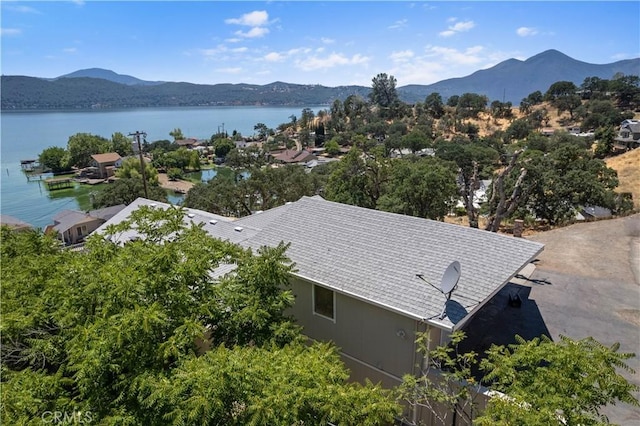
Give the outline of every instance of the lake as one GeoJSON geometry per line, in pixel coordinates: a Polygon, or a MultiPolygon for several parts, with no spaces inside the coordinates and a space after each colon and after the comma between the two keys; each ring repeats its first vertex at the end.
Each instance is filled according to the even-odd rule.
{"type": "MultiPolygon", "coordinates": [[[[41,151],[50,146],[66,147],[68,138],[77,133],[89,133],[110,139],[113,133],[120,132],[126,135],[136,131],[146,131],[148,142],[164,139],[172,140],[169,134],[174,128],[180,128],[185,136],[208,140],[213,134],[224,129],[230,134],[235,130],[246,136],[254,135],[254,124],[263,123],[273,129],[281,123],[289,122],[291,114],[299,118],[304,107],[260,107],[242,106],[238,107],[188,107],[77,111],[3,111],[0,115],[0,160],[1,164],[0,183],[0,213],[10,215],[41,228],[52,222],[52,217],[62,209],[86,209],[92,188],[78,186],[75,190],[60,190],[49,193],[44,183],[39,181],[28,181],[20,166],[20,159],[36,159],[41,151]]],[[[323,106],[308,106],[315,112],[327,108],[323,106]]],[[[202,179],[212,178],[213,172],[206,172],[202,179]]],[[[174,202],[180,198],[172,197],[174,202]]]]}

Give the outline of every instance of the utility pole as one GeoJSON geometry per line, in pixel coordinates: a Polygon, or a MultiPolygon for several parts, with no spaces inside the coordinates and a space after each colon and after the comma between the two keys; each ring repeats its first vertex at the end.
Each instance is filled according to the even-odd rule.
{"type": "Polygon", "coordinates": [[[148,194],[145,166],[142,150],[140,142],[140,135],[144,136],[146,139],[146,132],[137,131],[133,133],[129,133],[129,136],[134,136],[137,143],[139,154],[140,164],[143,183],[145,198],[149,199],[148,194]]]}

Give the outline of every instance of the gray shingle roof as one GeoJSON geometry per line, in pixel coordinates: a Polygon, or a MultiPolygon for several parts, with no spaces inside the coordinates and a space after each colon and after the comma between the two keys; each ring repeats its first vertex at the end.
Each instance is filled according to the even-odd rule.
{"type": "MultiPolygon", "coordinates": [[[[233,221],[210,213],[187,209],[194,217],[184,219],[205,223],[205,229],[213,236],[256,249],[265,245],[275,245],[282,241],[292,243],[287,255],[296,263],[297,276],[367,302],[418,320],[422,320],[442,328],[458,328],[515,275],[543,250],[542,244],[517,238],[451,224],[373,210],[326,201],[319,197],[303,197],[299,201],[233,221]],[[446,307],[446,318],[439,318],[445,304],[445,295],[418,278],[416,274],[422,274],[427,281],[438,286],[445,268],[454,260],[460,261],[462,273],[458,285],[446,307]],[[208,222],[212,219],[219,221],[214,226],[208,222]],[[237,226],[243,228],[241,232],[236,231],[237,226]]],[[[138,199],[106,223],[112,223],[126,218],[140,204],[150,204],[150,200],[138,199]]]]}
{"type": "Polygon", "coordinates": [[[74,226],[93,219],[86,214],[85,213],[73,210],[64,210],[53,216],[54,224],[52,228],[61,233],[63,233],[74,226]]]}
{"type": "Polygon", "coordinates": [[[295,262],[300,276],[338,291],[417,319],[425,320],[442,327],[451,328],[501,288],[522,268],[535,258],[543,248],[541,244],[513,237],[446,223],[384,212],[326,201],[318,197],[304,197],[283,210],[276,219],[245,243],[251,246],[273,245],[281,241],[292,242],[287,255],[295,262]],[[447,307],[447,318],[439,320],[445,301],[445,295],[417,278],[415,274],[422,274],[426,280],[438,286],[445,268],[455,259],[461,263],[462,275],[447,307]]]}

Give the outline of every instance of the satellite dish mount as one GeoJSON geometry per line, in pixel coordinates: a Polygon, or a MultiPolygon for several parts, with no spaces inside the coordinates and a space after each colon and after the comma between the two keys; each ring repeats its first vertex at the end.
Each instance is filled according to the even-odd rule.
{"type": "Polygon", "coordinates": [[[452,294],[456,288],[461,274],[461,264],[457,261],[453,261],[446,269],[443,275],[439,287],[426,280],[422,274],[416,274],[417,277],[445,295],[446,299],[441,313],[438,319],[443,319],[446,315],[446,304],[450,299],[452,294]]]}

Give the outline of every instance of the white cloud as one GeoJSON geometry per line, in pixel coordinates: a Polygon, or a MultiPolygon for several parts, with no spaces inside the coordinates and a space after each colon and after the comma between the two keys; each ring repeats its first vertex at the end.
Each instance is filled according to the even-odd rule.
{"type": "Polygon", "coordinates": [[[331,44],[335,43],[335,39],[325,38],[327,37],[322,37],[321,40],[322,43],[327,44],[331,44]]]}
{"type": "Polygon", "coordinates": [[[388,29],[396,29],[405,28],[407,25],[408,20],[407,19],[404,19],[396,21],[392,25],[388,26],[388,29]]]}
{"type": "Polygon", "coordinates": [[[234,18],[226,19],[225,23],[229,24],[246,25],[244,26],[259,27],[268,24],[269,17],[267,11],[254,11],[243,15],[239,18],[234,18]]]}
{"type": "Polygon", "coordinates": [[[5,10],[21,13],[28,13],[41,14],[41,12],[33,7],[20,5],[10,5],[8,4],[4,6],[5,10]]]}
{"type": "Polygon", "coordinates": [[[323,57],[314,56],[296,60],[296,67],[305,71],[311,71],[321,69],[333,68],[337,66],[354,65],[359,65],[369,63],[370,58],[358,54],[348,57],[341,53],[331,53],[330,55],[323,57]]]}
{"type": "Polygon", "coordinates": [[[0,31],[0,35],[5,36],[15,36],[23,34],[21,29],[13,28],[1,28],[0,31]]]}
{"type": "Polygon", "coordinates": [[[242,72],[244,70],[240,67],[230,67],[226,68],[219,68],[214,71],[216,71],[221,73],[232,74],[238,74],[242,72]]]}
{"type": "Polygon", "coordinates": [[[63,49],[63,52],[73,54],[73,53],[77,53],[77,48],[73,48],[75,47],[71,48],[67,48],[63,49]]]}
{"type": "Polygon", "coordinates": [[[538,34],[538,30],[536,28],[528,27],[521,27],[516,30],[516,34],[521,37],[533,36],[538,34]]]}
{"type": "MultiPolygon", "coordinates": [[[[452,25],[448,26],[448,29],[439,33],[440,37],[449,37],[461,32],[466,32],[470,30],[475,27],[475,23],[472,21],[459,21],[452,25]]],[[[447,22],[454,22],[456,18],[449,18],[447,22]]]]}
{"type": "Polygon", "coordinates": [[[203,56],[208,57],[218,55],[222,53],[224,53],[228,51],[227,47],[223,45],[219,45],[214,48],[204,49],[197,49],[197,52],[203,56]]]}
{"type": "Polygon", "coordinates": [[[248,49],[247,47],[238,47],[240,48],[235,48],[230,50],[231,52],[236,53],[243,53],[249,50],[248,49]]]}
{"type": "Polygon", "coordinates": [[[263,57],[263,59],[269,62],[281,62],[285,60],[286,56],[281,54],[277,52],[271,52],[269,53],[263,57]]]}
{"type": "Polygon", "coordinates": [[[453,48],[438,46],[427,46],[425,50],[426,54],[426,57],[432,58],[436,58],[449,66],[453,65],[457,66],[464,65],[476,65],[483,62],[484,58],[479,55],[484,49],[482,46],[473,46],[461,51],[453,48]]]}
{"type": "Polygon", "coordinates": [[[415,56],[413,51],[409,50],[406,50],[402,51],[392,52],[389,56],[390,59],[395,62],[407,62],[407,61],[415,56]]]}
{"type": "Polygon", "coordinates": [[[73,3],[79,6],[83,6],[85,5],[85,1],[83,0],[71,0],[73,3]]]}
{"type": "Polygon", "coordinates": [[[238,31],[234,34],[240,37],[247,38],[257,38],[262,37],[267,34],[269,33],[269,29],[264,27],[253,27],[248,31],[246,32],[238,31]]]}
{"type": "Polygon", "coordinates": [[[613,55],[612,54],[611,59],[616,61],[628,59],[632,59],[636,57],[640,56],[640,55],[636,54],[621,53],[617,53],[613,55]]]}
{"type": "Polygon", "coordinates": [[[455,34],[456,34],[455,31],[450,30],[446,30],[439,33],[440,36],[443,37],[449,37],[455,34]]]}

